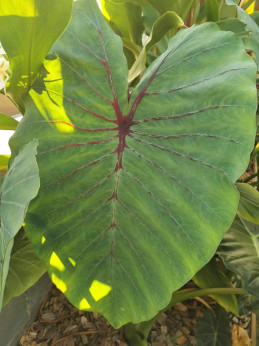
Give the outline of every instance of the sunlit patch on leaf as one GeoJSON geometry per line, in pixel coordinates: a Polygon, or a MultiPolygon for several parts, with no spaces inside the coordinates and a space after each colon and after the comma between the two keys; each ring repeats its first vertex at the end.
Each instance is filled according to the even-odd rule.
{"type": "Polygon", "coordinates": [[[76,261],[74,260],[70,257],[68,257],[68,259],[73,266],[75,267],[76,265],[76,261]]]}
{"type": "Polygon", "coordinates": [[[79,305],[79,309],[81,310],[90,309],[91,306],[90,305],[86,299],[84,298],[80,301],[79,305]]]}
{"type": "Polygon", "coordinates": [[[104,284],[101,282],[97,280],[94,280],[89,290],[91,294],[95,301],[99,301],[100,300],[104,297],[108,295],[108,294],[111,290],[112,289],[111,286],[104,284]]]}
{"type": "MultiPolygon", "coordinates": [[[[65,102],[69,102],[73,103],[74,101],[62,93],[55,90],[52,90],[50,86],[43,92],[46,93],[47,106],[45,101],[43,104],[39,98],[36,102],[36,106],[40,111],[42,115],[51,126],[55,126],[59,132],[68,133],[73,133],[75,129],[69,117],[66,112],[65,102]],[[52,111],[54,111],[56,115],[55,118],[51,118],[52,111]]],[[[58,90],[63,90],[63,83],[61,62],[58,57],[54,60],[46,60],[45,68],[47,72],[51,69],[51,77],[49,77],[49,82],[54,79],[59,87],[58,90]]],[[[39,90],[31,90],[32,94],[37,94],[39,90]]]]}
{"type": "Polygon", "coordinates": [[[41,244],[43,245],[45,243],[46,239],[43,235],[41,239],[41,244]]]}
{"type": "Polygon", "coordinates": [[[97,2],[98,6],[102,13],[105,18],[109,21],[111,20],[111,18],[108,12],[106,11],[105,6],[105,2],[102,0],[97,0],[97,2]]]}
{"type": "Polygon", "coordinates": [[[67,286],[64,281],[59,278],[53,273],[52,272],[51,278],[53,282],[59,290],[63,293],[65,293],[67,290],[67,286]]]}
{"type": "Polygon", "coordinates": [[[54,251],[53,251],[51,256],[50,259],[50,265],[56,268],[60,271],[64,271],[65,269],[65,267],[60,259],[54,251]]]}

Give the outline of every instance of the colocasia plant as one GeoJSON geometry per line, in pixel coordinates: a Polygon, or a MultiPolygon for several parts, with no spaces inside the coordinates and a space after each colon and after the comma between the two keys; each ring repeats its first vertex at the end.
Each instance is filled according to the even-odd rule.
{"type": "MultiPolygon", "coordinates": [[[[238,268],[233,258],[241,253],[235,233],[245,230],[254,236],[253,246],[258,249],[258,226],[251,231],[250,226],[258,223],[258,192],[246,184],[233,185],[246,169],[255,143],[257,99],[256,81],[257,69],[255,59],[258,48],[256,21],[232,1],[166,1],[157,3],[153,1],[102,1],[99,7],[95,0],[54,1],[52,14],[37,1],[29,1],[27,5],[18,4],[16,16],[12,17],[13,5],[1,0],[0,39],[9,59],[12,75],[7,84],[7,94],[25,115],[10,141],[12,153],[8,172],[2,180],[1,191],[1,295],[5,302],[23,291],[13,292],[13,279],[7,275],[13,239],[24,221],[24,229],[31,246],[33,259],[44,265],[54,283],[76,307],[82,310],[99,311],[116,328],[128,323],[127,336],[132,345],[145,344],[148,331],[160,311],[178,301],[198,295],[198,290],[176,291],[191,279],[204,290],[201,294],[211,294],[213,287],[217,289],[214,297],[223,306],[237,313],[237,302],[234,294],[249,293],[258,296],[255,289],[251,292],[250,277],[245,277],[244,266],[238,268]],[[227,267],[244,277],[243,288],[234,288],[212,259],[209,265],[216,278],[211,287],[201,269],[214,255],[224,235],[229,230],[218,251],[227,267]],[[21,39],[21,33],[11,39],[12,30],[19,30],[22,24],[25,28],[25,45],[29,51],[17,46],[21,39]],[[10,222],[13,207],[19,214],[19,222],[13,226],[10,222]],[[28,180],[25,169],[35,173],[28,180]],[[39,16],[32,16],[36,7],[39,16]],[[39,170],[40,188],[36,177],[39,170]],[[239,204],[239,216],[235,215],[239,204]],[[72,6],[72,17],[68,25],[72,6]],[[35,24],[31,33],[31,23],[35,24]]],[[[257,252],[255,265],[257,269],[253,285],[259,285],[259,258],[257,252]]],[[[44,272],[42,268],[28,281],[32,284],[44,272]]],[[[2,115],[1,125],[8,119],[2,115]]]]}

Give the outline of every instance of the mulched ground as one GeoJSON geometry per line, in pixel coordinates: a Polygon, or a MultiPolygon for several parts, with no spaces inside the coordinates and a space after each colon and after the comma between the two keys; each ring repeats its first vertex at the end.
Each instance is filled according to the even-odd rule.
{"type": "MultiPolygon", "coordinates": [[[[78,310],[70,304],[63,294],[57,289],[53,287],[43,300],[37,319],[29,328],[20,340],[19,346],[81,346],[85,345],[94,346],[128,346],[123,334],[123,329],[114,330],[109,324],[100,314],[82,311],[78,310]]],[[[203,312],[205,308],[204,304],[214,305],[215,301],[206,298],[207,301],[191,300],[176,304],[173,308],[161,315],[153,327],[150,334],[149,341],[149,345],[156,346],[170,346],[183,345],[187,346],[196,345],[195,332],[199,318],[203,316],[203,312]]],[[[250,316],[245,316],[239,320],[233,316],[232,324],[238,323],[249,330],[250,316]]],[[[240,343],[234,345],[248,346],[248,343],[240,343]]]]}

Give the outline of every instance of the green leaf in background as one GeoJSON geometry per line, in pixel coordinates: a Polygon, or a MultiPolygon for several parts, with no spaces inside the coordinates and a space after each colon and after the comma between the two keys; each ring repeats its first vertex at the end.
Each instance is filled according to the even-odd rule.
{"type": "Polygon", "coordinates": [[[3,306],[5,306],[13,297],[18,296],[25,292],[31,286],[36,283],[46,270],[46,268],[42,261],[38,259],[32,246],[25,234],[22,228],[15,237],[10,259],[9,268],[4,293],[3,306]]]}
{"type": "Polygon", "coordinates": [[[217,0],[205,0],[205,9],[207,17],[207,21],[210,21],[215,22],[219,20],[219,5],[217,0]]]}
{"type": "MultiPolygon", "coordinates": [[[[152,35],[151,34],[152,28],[154,24],[160,17],[160,13],[151,6],[143,6],[142,9],[143,18],[143,22],[145,27],[145,34],[148,36],[152,35]]],[[[163,53],[168,47],[168,38],[166,34],[158,43],[157,41],[156,47],[158,52],[163,53]]],[[[148,63],[151,57],[151,61],[155,60],[154,59],[152,53],[153,52],[147,52],[148,63]]]]}
{"type": "Polygon", "coordinates": [[[180,17],[174,12],[166,12],[156,20],[151,30],[150,37],[146,44],[143,48],[129,72],[128,79],[129,84],[137,77],[143,73],[145,69],[146,59],[146,52],[153,47],[156,43],[160,41],[168,31],[172,29],[176,29],[184,26],[184,23],[180,17]]]}
{"type": "Polygon", "coordinates": [[[18,124],[18,122],[10,116],[0,113],[0,130],[15,130],[18,124]]]}
{"type": "Polygon", "coordinates": [[[144,28],[142,16],[141,7],[127,2],[121,3],[121,0],[101,0],[102,12],[115,32],[122,37],[128,39],[132,42],[140,46],[142,45],[142,35],[144,28]]]}
{"type": "Polygon", "coordinates": [[[246,49],[254,51],[256,55],[256,62],[259,70],[259,28],[258,26],[252,17],[248,14],[232,0],[225,0],[227,5],[232,6],[236,6],[237,14],[238,19],[242,22],[246,24],[246,26],[247,30],[251,32],[251,35],[245,41],[245,47],[246,49]]]}
{"type": "Polygon", "coordinates": [[[138,6],[143,6],[148,4],[147,0],[112,0],[114,3],[118,4],[131,3],[138,6]]]}
{"type": "MultiPolygon", "coordinates": [[[[195,284],[201,288],[228,287],[233,287],[231,284],[230,279],[224,274],[215,258],[211,258],[213,259],[203,267],[200,271],[196,273],[192,280],[196,283],[195,284]]],[[[237,300],[235,295],[231,295],[211,295],[211,297],[217,301],[220,305],[228,311],[231,311],[233,314],[238,315],[238,307],[237,300]]]]}
{"type": "Polygon", "coordinates": [[[172,29],[177,29],[183,27],[184,27],[184,23],[182,19],[174,12],[170,11],[168,11],[156,20],[152,28],[149,41],[146,45],[146,51],[147,51],[158,42],[159,42],[168,31],[172,29]]]}
{"type": "Polygon", "coordinates": [[[244,295],[240,295],[238,298],[239,315],[245,315],[250,313],[251,312],[252,312],[259,316],[259,299],[250,294],[246,294],[244,295]]]}
{"type": "Polygon", "coordinates": [[[0,193],[0,221],[1,219],[0,237],[0,309],[2,305],[5,284],[8,271],[11,252],[13,245],[13,238],[22,226],[29,202],[37,195],[40,184],[38,167],[37,165],[35,156],[37,152],[38,140],[34,140],[21,148],[18,155],[14,159],[7,174],[4,177],[1,184],[0,193]]]}
{"type": "Polygon", "coordinates": [[[250,34],[249,31],[247,31],[245,23],[244,23],[240,21],[236,18],[231,18],[229,19],[228,19],[217,22],[217,25],[224,31],[230,31],[236,34],[242,39],[246,39],[249,35],[250,34]]]}
{"type": "Polygon", "coordinates": [[[158,11],[162,14],[163,14],[168,11],[172,11],[177,13],[184,21],[191,8],[194,2],[194,0],[158,0],[160,1],[154,0],[147,0],[147,2],[151,5],[158,11]]]}
{"type": "Polygon", "coordinates": [[[240,198],[238,210],[238,214],[243,218],[249,221],[258,225],[259,225],[259,193],[255,188],[248,184],[242,183],[237,183],[235,184],[240,194],[240,198]]]}
{"type": "Polygon", "coordinates": [[[145,68],[146,60],[146,51],[145,46],[141,51],[136,60],[129,71],[128,78],[128,82],[131,83],[132,81],[143,73],[146,67],[145,68]]]}
{"type": "Polygon", "coordinates": [[[236,10],[234,6],[228,6],[225,2],[224,0],[221,2],[219,10],[219,16],[220,20],[225,20],[233,18],[236,18],[236,10]]]}
{"type": "Polygon", "coordinates": [[[217,309],[215,312],[208,309],[205,312],[203,317],[199,319],[198,323],[198,327],[196,333],[196,346],[232,346],[231,337],[231,333],[229,321],[226,312],[222,309],[217,309]]]}
{"type": "Polygon", "coordinates": [[[43,260],[52,279],[74,305],[81,309],[101,312],[116,328],[130,321],[135,323],[150,319],[169,303],[173,291],[183,286],[213,255],[224,234],[234,219],[240,195],[233,184],[247,166],[254,143],[256,107],[255,64],[244,50],[242,41],[235,34],[221,31],[216,24],[210,23],[182,30],[173,37],[168,48],[147,70],[131,95],[128,91],[127,64],[122,49],[121,39],[113,33],[93,0],[75,1],[71,23],[61,38],[56,42],[44,63],[45,77],[38,78],[26,99],[26,113],[10,142],[14,155],[22,144],[34,136],[39,138],[38,161],[42,187],[30,206],[25,221],[25,230],[39,258],[43,260]]]}
{"type": "Polygon", "coordinates": [[[44,59],[53,44],[65,29],[70,19],[71,15],[73,0],[29,0],[25,1],[15,0],[10,1],[0,0],[0,41],[9,58],[12,75],[7,86],[7,94],[16,104],[23,114],[24,108],[22,96],[31,86],[38,73],[44,59]]]}
{"type": "Polygon", "coordinates": [[[168,0],[163,0],[159,1],[155,0],[147,0],[148,3],[153,6],[156,10],[162,14],[168,11],[173,11],[179,14],[180,14],[181,11],[180,2],[179,0],[174,1],[168,0]]]}
{"type": "Polygon", "coordinates": [[[245,290],[259,299],[259,278],[258,274],[259,270],[259,226],[251,223],[245,220],[238,215],[237,215],[231,227],[224,237],[217,251],[221,257],[226,267],[240,276],[245,290]]]}

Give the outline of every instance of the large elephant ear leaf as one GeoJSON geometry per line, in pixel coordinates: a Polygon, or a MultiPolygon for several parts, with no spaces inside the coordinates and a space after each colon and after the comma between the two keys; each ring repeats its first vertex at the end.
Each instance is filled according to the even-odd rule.
{"type": "Polygon", "coordinates": [[[255,132],[256,91],[255,84],[256,65],[245,52],[241,41],[235,34],[220,31],[216,24],[207,24],[180,31],[170,42],[169,49],[151,65],[132,94],[128,95],[127,76],[128,72],[121,41],[111,30],[93,0],[75,1],[72,20],[67,30],[54,46],[44,65],[44,70],[26,99],[26,113],[10,142],[14,155],[19,145],[33,136],[40,138],[38,161],[42,185],[37,197],[30,206],[27,216],[25,230],[38,255],[45,263],[52,280],[78,308],[97,311],[104,315],[113,326],[117,327],[130,321],[134,323],[150,319],[170,301],[172,292],[188,281],[213,255],[225,231],[230,227],[236,212],[239,195],[233,183],[246,168],[253,145],[255,132]]]}

